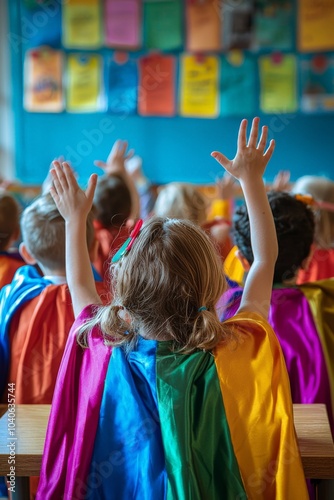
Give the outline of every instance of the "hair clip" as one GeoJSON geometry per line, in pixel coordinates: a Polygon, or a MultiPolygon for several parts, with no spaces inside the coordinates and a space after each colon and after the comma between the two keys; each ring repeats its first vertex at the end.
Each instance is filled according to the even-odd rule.
{"type": "Polygon", "coordinates": [[[327,202],[321,201],[317,201],[310,195],[295,194],[295,199],[296,199],[307,205],[332,212],[334,212],[334,203],[327,202]]]}
{"type": "Polygon", "coordinates": [[[136,223],[128,238],[127,239],[115,254],[112,258],[112,263],[115,263],[119,261],[124,255],[130,251],[133,245],[135,240],[138,236],[140,232],[143,223],[143,219],[139,219],[136,223]]]}
{"type": "Polygon", "coordinates": [[[315,201],[311,195],[303,194],[296,194],[295,197],[298,201],[300,201],[306,205],[310,205],[311,206],[315,204],[315,201]]]}

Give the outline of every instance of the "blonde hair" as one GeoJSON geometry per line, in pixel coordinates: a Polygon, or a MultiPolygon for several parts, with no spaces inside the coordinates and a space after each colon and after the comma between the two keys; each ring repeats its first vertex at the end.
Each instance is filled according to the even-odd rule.
{"type": "MultiPolygon", "coordinates": [[[[22,238],[29,252],[36,260],[40,264],[51,270],[65,269],[65,222],[63,218],[60,214],[50,194],[46,194],[39,197],[30,205],[24,210],[21,219],[21,228],[22,238]]],[[[93,218],[91,213],[87,220],[87,244],[89,249],[93,245],[94,237],[93,218]]]]}
{"type": "MultiPolygon", "coordinates": [[[[326,177],[314,176],[303,176],[297,180],[293,187],[293,192],[296,194],[309,194],[317,201],[329,202],[334,204],[334,182],[326,177]]],[[[323,248],[329,248],[334,247],[334,213],[321,208],[315,211],[315,220],[316,224],[315,233],[315,241],[317,245],[323,248]]]]}
{"type": "Polygon", "coordinates": [[[19,225],[20,207],[13,196],[8,193],[0,193],[0,251],[5,251],[10,244],[14,234],[19,231],[19,225]]]}
{"type": "Polygon", "coordinates": [[[83,347],[87,345],[87,334],[95,325],[99,325],[106,342],[114,346],[124,345],[130,349],[140,333],[146,338],[163,339],[167,336],[172,340],[173,348],[188,353],[198,349],[210,350],[229,336],[230,332],[219,320],[215,308],[218,300],[227,287],[220,259],[207,235],[197,226],[189,221],[154,217],[145,223],[130,252],[118,263],[112,267],[113,302],[106,306],[96,306],[94,317],[78,329],[78,341],[83,347]],[[124,319],[124,313],[130,317],[130,323],[124,319]]]}
{"type": "Polygon", "coordinates": [[[206,218],[206,212],[209,206],[208,200],[199,192],[197,187],[191,184],[174,182],[165,186],[160,190],[153,209],[154,214],[159,217],[165,217],[189,220],[199,225],[205,222],[206,218]]]}

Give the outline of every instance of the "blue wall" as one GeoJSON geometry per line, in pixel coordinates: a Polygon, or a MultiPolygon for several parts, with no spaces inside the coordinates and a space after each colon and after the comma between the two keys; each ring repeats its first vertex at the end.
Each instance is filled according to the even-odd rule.
{"type": "MultiPolygon", "coordinates": [[[[12,60],[13,103],[15,118],[16,164],[16,177],[24,183],[41,183],[47,173],[51,160],[57,156],[63,155],[70,160],[84,183],[91,172],[100,172],[93,164],[94,159],[105,159],[114,141],[119,138],[128,140],[130,145],[143,159],[144,172],[153,182],[160,183],[178,180],[200,183],[212,183],[220,170],[219,165],[209,156],[212,150],[217,149],[232,157],[235,152],[237,132],[240,118],[196,119],[176,118],[142,118],[138,116],[116,116],[105,113],[85,114],[58,114],[28,113],[22,109],[24,51],[44,40],[56,36],[52,31],[60,14],[60,6],[37,31],[34,25],[29,25],[30,12],[23,9],[20,0],[11,0],[9,4],[11,30],[8,37],[12,60]]],[[[297,113],[293,115],[261,115],[262,123],[269,125],[270,137],[276,139],[277,147],[266,173],[266,180],[271,181],[278,169],[291,169],[293,180],[304,174],[324,174],[334,179],[334,115],[317,115],[309,116],[297,113]]]]}

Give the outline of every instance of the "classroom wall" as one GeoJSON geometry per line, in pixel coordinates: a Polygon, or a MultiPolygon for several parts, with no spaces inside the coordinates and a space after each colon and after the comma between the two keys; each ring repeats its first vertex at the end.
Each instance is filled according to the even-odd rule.
{"type": "MultiPolygon", "coordinates": [[[[234,156],[236,144],[236,136],[240,119],[236,117],[220,117],[216,119],[198,119],[177,117],[167,118],[111,115],[107,113],[75,114],[28,113],[22,107],[23,67],[24,53],[29,47],[29,36],[21,37],[22,17],[27,15],[20,10],[20,0],[12,0],[10,4],[10,27],[11,35],[17,35],[19,41],[11,44],[13,102],[15,119],[15,172],[17,178],[26,183],[41,183],[46,174],[51,160],[57,156],[64,155],[73,165],[78,172],[81,180],[85,182],[91,172],[100,172],[93,165],[94,159],[105,159],[114,141],[119,138],[128,140],[130,145],[143,159],[144,172],[154,183],[163,183],[175,180],[199,183],[212,183],[221,169],[209,155],[212,150],[219,150],[230,156],[234,156]]],[[[317,173],[334,178],[333,147],[334,114],[306,115],[298,112],[294,114],[268,115],[261,115],[262,123],[269,125],[270,137],[276,139],[277,147],[266,174],[266,179],[270,181],[279,169],[289,169],[292,173],[292,181],[301,175],[317,173]]],[[[244,116],[250,120],[252,116],[244,116]]]]}
{"type": "Polygon", "coordinates": [[[0,83],[0,175],[8,179],[13,177],[14,171],[14,130],[13,115],[11,103],[12,98],[11,93],[10,64],[10,57],[7,40],[7,35],[9,31],[8,18],[8,9],[7,2],[0,0],[0,76],[1,74],[0,83]]]}

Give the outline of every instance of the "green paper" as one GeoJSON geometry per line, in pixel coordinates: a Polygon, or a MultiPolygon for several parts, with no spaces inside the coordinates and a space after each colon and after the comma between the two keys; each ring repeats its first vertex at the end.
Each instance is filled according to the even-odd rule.
{"type": "Polygon", "coordinates": [[[156,1],[144,3],[144,37],[146,48],[152,49],[169,50],[179,49],[182,45],[182,6],[180,0],[172,0],[168,1],[156,1]]]}

